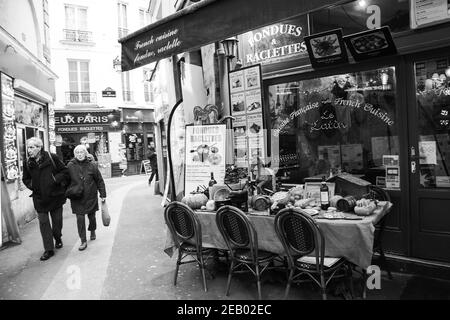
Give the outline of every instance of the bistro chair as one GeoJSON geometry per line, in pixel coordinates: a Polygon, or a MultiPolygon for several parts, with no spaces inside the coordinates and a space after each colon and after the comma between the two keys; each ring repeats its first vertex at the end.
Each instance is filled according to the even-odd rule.
{"type": "Polygon", "coordinates": [[[202,235],[200,222],[194,211],[186,205],[177,201],[173,201],[165,209],[164,215],[166,223],[168,227],[178,250],[178,256],[176,264],[176,268],[174,278],[174,285],[176,285],[179,266],[183,264],[197,262],[200,269],[203,282],[204,291],[207,292],[206,278],[205,273],[206,263],[208,259],[213,257],[215,253],[215,249],[207,248],[202,248],[202,235]],[[186,261],[182,260],[188,257],[193,259],[186,261]]]}
{"type": "Polygon", "coordinates": [[[289,291],[292,283],[299,283],[308,281],[310,279],[301,276],[305,275],[315,282],[321,288],[323,300],[327,300],[326,288],[331,279],[345,277],[349,277],[352,296],[353,294],[352,269],[345,258],[339,257],[335,258],[329,257],[325,257],[325,241],[322,232],[317,224],[310,215],[299,208],[287,208],[281,210],[275,217],[274,226],[277,234],[283,246],[288,262],[289,274],[284,299],[288,297],[289,291]]]}
{"type": "Polygon", "coordinates": [[[258,244],[257,233],[253,225],[246,214],[236,207],[227,205],[222,207],[217,211],[216,218],[217,226],[225,241],[228,248],[231,262],[230,264],[226,292],[227,297],[229,294],[232,276],[233,273],[251,272],[257,279],[258,299],[261,300],[261,275],[269,266],[277,256],[276,254],[259,249],[258,244]]]}

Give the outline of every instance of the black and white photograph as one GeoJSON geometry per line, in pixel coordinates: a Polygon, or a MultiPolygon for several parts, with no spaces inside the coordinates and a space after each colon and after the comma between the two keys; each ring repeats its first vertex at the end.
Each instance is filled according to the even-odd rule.
{"type": "MultiPolygon", "coordinates": [[[[5,319],[29,311],[34,316],[83,310],[88,317],[124,309],[129,317],[142,306],[145,315],[170,319],[286,319],[303,316],[328,299],[343,306],[317,309],[320,315],[335,317],[345,307],[346,316],[380,312],[381,308],[362,305],[374,301],[438,301],[447,307],[450,295],[450,0],[114,0],[0,0],[0,309],[5,319]],[[80,305],[89,300],[89,311],[80,305]],[[121,304],[133,300],[130,307],[121,304]]],[[[441,314],[433,305],[426,313],[441,314]]]]}

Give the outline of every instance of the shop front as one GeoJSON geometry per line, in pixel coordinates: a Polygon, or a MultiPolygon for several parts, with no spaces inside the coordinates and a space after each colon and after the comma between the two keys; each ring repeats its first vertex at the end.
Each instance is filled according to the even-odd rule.
{"type": "Polygon", "coordinates": [[[145,173],[143,166],[142,161],[147,159],[147,155],[150,147],[156,148],[155,142],[154,123],[155,125],[154,113],[152,109],[121,108],[121,120],[123,124],[122,137],[122,141],[125,146],[125,152],[127,164],[127,169],[125,172],[126,175],[131,175],[145,173]]]}
{"type": "Polygon", "coordinates": [[[68,112],[67,110],[61,111],[55,111],[56,139],[55,143],[57,153],[66,164],[74,157],[73,152],[74,148],[80,144],[84,144],[97,163],[104,178],[110,178],[112,175],[112,163],[113,161],[112,150],[120,144],[120,131],[121,127],[120,120],[120,112],[116,110],[92,111],[81,110],[68,112]]]}
{"type": "MultiPolygon", "coordinates": [[[[307,14],[294,16],[287,14],[282,18],[266,21],[260,29],[249,28],[246,21],[236,33],[239,50],[237,54],[226,54],[229,58],[225,81],[219,80],[222,101],[228,101],[229,111],[219,113],[218,122],[228,115],[234,116],[231,125],[233,136],[226,144],[234,149],[234,166],[243,169],[245,178],[252,180],[255,169],[268,168],[277,184],[298,185],[347,173],[388,191],[394,205],[387,218],[383,245],[392,260],[420,265],[450,265],[450,222],[447,208],[450,204],[449,164],[450,118],[448,107],[450,100],[450,24],[448,1],[421,9],[419,1],[339,1],[335,6],[311,11],[307,14]],[[431,13],[442,12],[440,17],[431,13]]],[[[175,174],[180,170],[186,173],[191,151],[183,148],[184,142],[174,143],[176,130],[169,133],[175,174]]],[[[210,125],[215,113],[205,106],[206,116],[194,124],[210,125]]],[[[172,20],[165,21],[173,27],[183,19],[180,14],[172,20]]],[[[215,37],[214,41],[220,41],[231,35],[222,30],[222,38],[215,37]]],[[[196,106],[187,106],[180,102],[185,113],[196,106]]],[[[151,30],[144,30],[139,36],[151,34],[151,30]]],[[[191,50],[204,43],[191,44],[191,50]]],[[[174,119],[181,112],[172,110],[174,119]]],[[[179,182],[173,180],[172,185],[187,185],[179,182]]],[[[161,31],[161,25],[155,25],[155,31],[161,31]]],[[[183,125],[192,124],[188,119],[183,125]]],[[[204,69],[205,75],[212,72],[204,69]]]]}

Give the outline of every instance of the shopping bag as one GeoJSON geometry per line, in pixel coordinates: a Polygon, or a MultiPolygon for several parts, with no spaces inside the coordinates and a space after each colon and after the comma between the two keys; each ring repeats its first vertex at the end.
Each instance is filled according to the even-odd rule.
{"type": "Polygon", "coordinates": [[[104,226],[109,226],[111,219],[106,201],[104,203],[103,201],[101,205],[102,221],[104,226]]]}

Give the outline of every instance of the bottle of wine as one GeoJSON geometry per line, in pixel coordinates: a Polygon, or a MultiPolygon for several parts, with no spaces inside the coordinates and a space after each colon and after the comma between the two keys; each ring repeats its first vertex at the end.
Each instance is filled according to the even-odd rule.
{"type": "Polygon", "coordinates": [[[325,180],[325,176],[323,176],[322,179],[320,190],[320,197],[321,209],[323,210],[327,210],[330,205],[329,196],[329,189],[327,185],[325,180]]]}
{"type": "Polygon", "coordinates": [[[217,182],[214,178],[214,175],[212,171],[211,173],[211,178],[208,185],[210,186],[208,187],[212,187],[213,185],[217,184],[217,182]]]}

